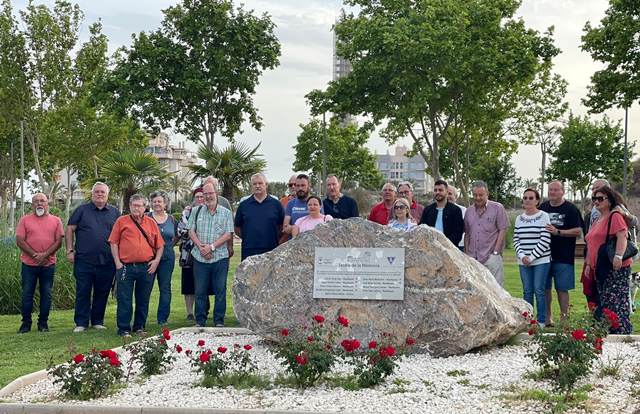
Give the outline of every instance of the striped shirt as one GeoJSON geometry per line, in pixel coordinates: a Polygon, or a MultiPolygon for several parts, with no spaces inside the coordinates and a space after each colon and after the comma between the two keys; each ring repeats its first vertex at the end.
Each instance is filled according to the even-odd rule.
{"type": "MultiPolygon", "coordinates": [[[[195,218],[198,216],[196,228],[196,234],[199,240],[204,244],[212,244],[225,233],[233,233],[233,218],[230,210],[218,204],[214,214],[210,213],[206,205],[202,205],[200,213],[197,215],[198,207],[194,207],[189,217],[188,224],[184,227],[189,230],[193,228],[196,221],[195,218]]],[[[226,242],[223,245],[218,247],[214,250],[212,259],[207,260],[202,257],[198,248],[194,247],[191,251],[194,259],[202,263],[213,263],[225,258],[229,258],[229,255],[226,242]]]]}
{"type": "Polygon", "coordinates": [[[551,254],[551,237],[549,232],[545,229],[545,225],[550,224],[549,214],[543,211],[539,211],[535,214],[530,216],[524,213],[518,216],[516,220],[513,239],[513,244],[517,254],[518,264],[522,265],[522,258],[528,256],[533,260],[529,265],[536,265],[550,262],[551,254]]]}

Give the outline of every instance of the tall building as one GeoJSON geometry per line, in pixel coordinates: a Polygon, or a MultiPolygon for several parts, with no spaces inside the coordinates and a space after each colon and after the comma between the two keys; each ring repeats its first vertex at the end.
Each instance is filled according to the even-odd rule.
{"type": "Polygon", "coordinates": [[[384,178],[388,181],[398,182],[401,181],[410,181],[414,185],[414,193],[425,194],[433,188],[433,178],[426,173],[426,164],[423,158],[419,154],[409,158],[406,154],[408,150],[406,146],[396,146],[394,155],[386,154],[377,154],[377,163],[378,169],[384,178]]]}
{"type": "MultiPolygon", "coordinates": [[[[178,177],[190,183],[191,176],[191,172],[188,166],[197,163],[198,159],[196,155],[185,148],[184,142],[180,142],[177,147],[169,143],[169,137],[166,133],[162,132],[150,139],[147,147],[145,148],[145,152],[153,154],[159,161],[161,165],[167,172],[176,173],[178,177]]],[[[171,198],[175,195],[169,194],[171,198]]]]}
{"type": "MultiPolygon", "coordinates": [[[[349,60],[343,58],[338,55],[336,50],[337,42],[337,37],[335,31],[333,33],[333,57],[332,76],[333,82],[343,77],[348,75],[352,70],[352,66],[349,60]]],[[[355,124],[356,122],[355,118],[348,114],[342,114],[340,117],[343,125],[351,124],[355,124]]]]}

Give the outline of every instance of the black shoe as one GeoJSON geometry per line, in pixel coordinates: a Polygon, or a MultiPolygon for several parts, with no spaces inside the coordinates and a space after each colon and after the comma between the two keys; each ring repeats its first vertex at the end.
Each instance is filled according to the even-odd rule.
{"type": "Polygon", "coordinates": [[[30,332],[31,328],[31,324],[23,323],[22,323],[18,331],[16,332],[19,334],[30,332]]]}
{"type": "Polygon", "coordinates": [[[42,323],[38,323],[37,327],[38,331],[43,332],[49,332],[48,322],[42,322],[42,323]]]}
{"type": "Polygon", "coordinates": [[[188,314],[187,316],[187,320],[190,321],[194,321],[195,319],[194,315],[192,314],[188,314]]]}

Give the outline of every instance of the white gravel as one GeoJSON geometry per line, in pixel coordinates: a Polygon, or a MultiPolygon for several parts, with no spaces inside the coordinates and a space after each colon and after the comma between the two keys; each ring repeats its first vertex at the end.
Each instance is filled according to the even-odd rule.
{"type": "MultiPolygon", "coordinates": [[[[303,391],[286,388],[263,390],[208,389],[196,386],[200,376],[191,368],[188,358],[182,352],[167,373],[139,381],[134,379],[123,389],[110,397],[86,402],[62,401],[58,399],[59,389],[48,378],[23,388],[8,399],[13,402],[30,403],[110,405],[132,406],[286,410],[332,412],[401,413],[499,413],[512,412],[537,414],[549,410],[542,403],[505,400],[504,396],[517,387],[527,389],[548,389],[550,385],[523,378],[524,373],[534,368],[529,359],[525,357],[526,348],[522,346],[503,346],[484,352],[446,358],[433,358],[427,355],[412,355],[401,360],[399,369],[386,383],[373,389],[354,391],[319,386],[303,391]]],[[[590,412],[615,413],[634,413],[640,406],[640,382],[634,382],[634,376],[640,372],[640,349],[638,344],[616,343],[605,343],[601,362],[596,363],[593,375],[584,382],[594,386],[587,404],[590,412]],[[619,378],[599,377],[600,365],[616,359],[623,361],[619,378]]],[[[253,345],[253,354],[261,372],[274,376],[284,369],[267,350],[257,335],[225,336],[213,333],[182,333],[174,334],[169,344],[181,344],[184,349],[196,349],[198,339],[205,339],[207,347],[214,350],[219,346],[232,347],[234,343],[253,345]]],[[[584,412],[580,409],[571,409],[569,413],[584,412]]],[[[346,370],[348,366],[338,366],[337,370],[346,370]]]]}

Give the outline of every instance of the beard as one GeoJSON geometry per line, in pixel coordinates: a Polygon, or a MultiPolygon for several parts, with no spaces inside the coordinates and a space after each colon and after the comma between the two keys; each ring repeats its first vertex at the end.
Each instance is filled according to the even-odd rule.
{"type": "Polygon", "coordinates": [[[434,197],[435,200],[438,201],[442,201],[447,197],[444,195],[436,194],[434,197]]]}
{"type": "Polygon", "coordinates": [[[46,210],[43,208],[36,208],[35,212],[36,216],[41,217],[45,214],[46,210]]]}
{"type": "Polygon", "coordinates": [[[299,189],[296,193],[297,198],[301,200],[305,200],[306,199],[308,195],[308,191],[300,190],[299,189]]]}

